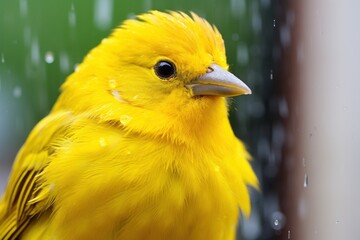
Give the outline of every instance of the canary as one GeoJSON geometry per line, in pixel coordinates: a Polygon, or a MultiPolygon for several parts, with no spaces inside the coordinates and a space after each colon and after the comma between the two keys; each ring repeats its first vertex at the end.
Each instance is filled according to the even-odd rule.
{"type": "Polygon", "coordinates": [[[228,71],[223,39],[217,28],[195,14],[188,15],[181,12],[165,12],[151,11],[126,21],[89,53],[73,74],[69,76],[61,88],[61,94],[49,114],[34,127],[16,158],[8,184],[0,204],[0,239],[122,239],[126,240],[147,239],[226,240],[235,239],[237,222],[240,212],[248,216],[251,210],[248,186],[258,187],[257,179],[249,162],[249,155],[242,142],[237,139],[233,132],[228,119],[228,106],[226,97],[252,93],[243,82],[228,71]]]}

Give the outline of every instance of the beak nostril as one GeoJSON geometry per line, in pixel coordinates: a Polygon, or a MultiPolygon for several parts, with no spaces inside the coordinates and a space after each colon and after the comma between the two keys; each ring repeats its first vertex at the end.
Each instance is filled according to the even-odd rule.
{"type": "Polygon", "coordinates": [[[207,72],[190,81],[186,86],[191,89],[193,96],[208,95],[213,95],[226,97],[229,96],[233,96],[247,94],[251,94],[251,91],[249,87],[234,75],[223,68],[213,63],[207,68],[207,72]]]}
{"type": "Polygon", "coordinates": [[[206,73],[210,73],[214,71],[215,70],[211,67],[208,67],[206,73]]]}

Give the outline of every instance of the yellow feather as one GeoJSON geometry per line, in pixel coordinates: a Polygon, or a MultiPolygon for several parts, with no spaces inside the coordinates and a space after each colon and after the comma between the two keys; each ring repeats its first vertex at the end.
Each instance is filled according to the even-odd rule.
{"type": "Polygon", "coordinates": [[[214,63],[223,68],[228,69],[223,40],[218,30],[192,12],[191,17],[181,12],[166,13],[152,11],[133,20],[127,20],[96,48],[91,51],[80,66],[63,84],[61,94],[50,114],[41,121],[33,130],[16,158],[8,186],[0,203],[0,239],[118,239],[234,239],[240,208],[245,215],[250,215],[250,201],[247,185],[257,186],[257,179],[249,163],[249,156],[244,146],[234,135],[228,120],[226,98],[219,96],[195,96],[185,85],[206,72],[208,67],[214,63]],[[176,65],[176,75],[168,80],[159,79],[153,67],[160,60],[168,60],[176,65]]]}

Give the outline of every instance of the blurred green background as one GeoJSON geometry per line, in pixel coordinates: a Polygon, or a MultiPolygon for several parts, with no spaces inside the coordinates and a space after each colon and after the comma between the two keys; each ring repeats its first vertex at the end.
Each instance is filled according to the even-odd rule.
{"type": "Polygon", "coordinates": [[[246,83],[253,91],[252,96],[233,98],[231,112],[231,122],[238,137],[244,140],[254,158],[253,164],[262,184],[262,193],[252,193],[253,213],[249,220],[243,222],[239,228],[239,239],[273,239],[284,224],[284,217],[279,210],[278,193],[274,183],[279,163],[284,132],[281,123],[274,120],[280,106],[280,114],[287,114],[286,102],[274,96],[274,77],[272,59],[273,30],[276,24],[273,18],[273,6],[270,0],[173,1],[157,0],[122,1],[110,0],[65,0],[61,1],[47,0],[0,0],[0,192],[4,190],[13,159],[34,125],[49,112],[59,93],[58,89],[67,76],[74,71],[75,66],[82,61],[83,57],[125,19],[152,9],[159,10],[170,10],[193,11],[217,26],[224,38],[231,71],[246,83]],[[276,141],[270,139],[275,133],[276,141]]]}

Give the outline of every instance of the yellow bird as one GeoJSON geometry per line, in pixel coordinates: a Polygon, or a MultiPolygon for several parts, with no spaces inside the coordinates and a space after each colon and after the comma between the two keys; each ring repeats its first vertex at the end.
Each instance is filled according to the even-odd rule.
{"type": "Polygon", "coordinates": [[[126,21],[87,55],[83,62],[61,87],[62,92],[49,115],[39,122],[32,131],[17,156],[7,188],[0,203],[0,239],[115,239],[134,240],[141,239],[226,240],[235,239],[237,221],[241,210],[244,215],[250,214],[249,184],[257,188],[257,179],[249,163],[249,155],[244,146],[234,135],[228,120],[228,105],[225,97],[251,93],[250,89],[239,79],[229,72],[222,36],[216,28],[193,13],[189,16],[181,12],[164,12],[153,11],[126,21]]]}

